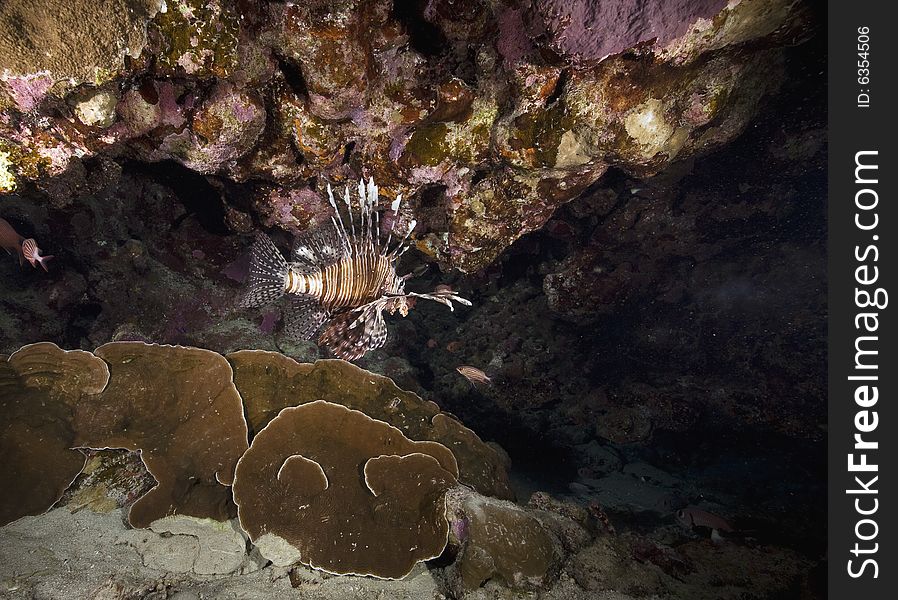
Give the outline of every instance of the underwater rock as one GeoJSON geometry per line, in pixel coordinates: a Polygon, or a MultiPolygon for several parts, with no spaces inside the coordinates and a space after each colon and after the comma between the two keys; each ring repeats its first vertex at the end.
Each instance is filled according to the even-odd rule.
{"type": "Polygon", "coordinates": [[[335,120],[349,117],[351,112],[364,106],[369,71],[373,65],[370,43],[370,31],[385,20],[389,4],[382,2],[364,2],[350,0],[330,5],[327,10],[320,10],[313,5],[296,3],[287,5],[282,16],[282,36],[279,41],[279,50],[283,56],[301,66],[308,94],[310,111],[316,116],[328,120],[335,120]]]}
{"type": "Polygon", "coordinates": [[[509,502],[481,496],[468,490],[457,488],[447,493],[447,511],[454,523],[464,521],[464,535],[455,534],[462,544],[455,562],[447,570],[446,576],[451,590],[458,597],[477,589],[489,579],[498,578],[507,586],[514,589],[532,591],[546,588],[558,575],[563,554],[560,544],[543,524],[528,511],[509,502]]]}
{"type": "Polygon", "coordinates": [[[279,353],[245,350],[226,355],[234,369],[234,381],[243,398],[251,434],[255,435],[284,408],[318,400],[337,403],[393,425],[412,440],[433,440],[450,449],[457,460],[460,482],[473,487],[482,494],[506,498],[513,497],[505,462],[496,450],[487,445],[472,431],[450,416],[443,414],[435,403],[423,400],[414,393],[402,390],[389,378],[374,374],[341,360],[320,360],[312,364],[299,363],[279,353]]]}
{"type": "Polygon", "coordinates": [[[114,121],[116,117],[116,108],[119,100],[117,95],[108,90],[97,90],[91,92],[75,104],[74,110],[76,118],[85,125],[105,128],[111,125],[114,121]]]}
{"type": "Polygon", "coordinates": [[[684,34],[694,26],[696,29],[709,27],[714,17],[727,6],[726,0],[707,0],[675,3],[653,0],[636,4],[625,0],[578,0],[572,1],[536,0],[527,14],[531,37],[540,37],[543,45],[560,55],[578,64],[599,62],[608,56],[647,42],[662,47],[684,34]]]}
{"type": "Polygon", "coordinates": [[[5,2],[0,10],[0,29],[5,32],[0,41],[0,192],[14,192],[22,181],[34,181],[39,189],[48,187],[47,179],[61,175],[81,157],[92,153],[94,148],[106,146],[99,138],[104,135],[102,128],[109,123],[116,98],[106,91],[98,92],[96,105],[88,111],[82,91],[76,90],[73,112],[59,100],[81,85],[99,85],[115,82],[126,73],[129,60],[138,56],[146,44],[146,24],[160,10],[161,0],[113,0],[104,3],[51,1],[37,4],[17,1],[5,2]],[[92,131],[82,133],[71,119],[59,116],[62,112],[79,114],[92,131]]]}
{"type": "Polygon", "coordinates": [[[231,368],[221,355],[197,348],[152,345],[141,342],[112,342],[95,349],[95,355],[108,362],[111,373],[108,385],[102,393],[74,403],[76,435],[74,445],[97,448],[115,447],[141,451],[142,461],[159,484],[130,507],[129,521],[133,527],[147,527],[156,520],[174,514],[224,521],[234,516],[228,486],[232,483],[237,460],[247,448],[247,431],[240,397],[231,380],[231,368]]]}
{"type": "Polygon", "coordinates": [[[288,231],[295,235],[305,231],[314,229],[324,223],[329,224],[332,213],[325,205],[319,195],[307,187],[298,188],[278,187],[266,193],[261,194],[253,201],[256,207],[264,225],[268,227],[279,227],[288,231]]]}
{"type": "MultiPolygon", "coordinates": [[[[249,43],[248,39],[240,39],[240,11],[234,3],[218,0],[176,0],[167,10],[157,15],[150,23],[148,29],[148,43],[141,60],[146,63],[154,63],[155,70],[163,76],[227,79],[235,75],[240,57],[239,42],[249,43]]],[[[246,60],[245,66],[251,62],[246,60]]]]}
{"type": "Polygon", "coordinates": [[[569,572],[581,587],[595,594],[613,590],[637,597],[695,598],[699,600],[736,600],[742,598],[769,598],[781,595],[794,596],[800,584],[802,570],[807,568],[806,561],[792,550],[780,547],[757,547],[736,543],[716,544],[709,540],[692,541],[672,547],[632,533],[603,537],[573,557],[568,567],[569,572]]]}
{"type": "Polygon", "coordinates": [[[256,93],[247,89],[240,89],[227,81],[216,85],[200,105],[193,111],[188,129],[165,137],[157,149],[149,155],[152,160],[175,158],[189,168],[202,173],[214,173],[231,165],[250,151],[264,130],[266,117],[262,98],[256,93]]]}
{"type": "Polygon", "coordinates": [[[566,556],[577,552],[591,543],[594,537],[590,529],[590,511],[574,501],[560,500],[545,492],[538,491],[533,493],[527,503],[527,508],[536,509],[531,513],[559,541],[566,556]]]}
{"type": "Polygon", "coordinates": [[[651,518],[668,518],[678,509],[687,503],[686,499],[695,494],[695,490],[683,482],[674,480],[669,483],[654,481],[628,473],[612,473],[599,479],[581,478],[579,483],[571,486],[576,493],[585,500],[596,501],[606,510],[621,514],[633,514],[651,518]]]}
{"type": "Polygon", "coordinates": [[[358,574],[393,579],[405,577],[417,562],[439,556],[446,544],[448,533],[443,493],[456,482],[457,466],[451,451],[436,442],[414,442],[405,437],[397,428],[340,405],[320,400],[284,409],[256,434],[250,447],[238,463],[233,490],[241,525],[264,556],[283,565],[298,562],[336,574],[358,574]]]}
{"type": "Polygon", "coordinates": [[[105,513],[118,509],[130,507],[138,498],[156,486],[156,481],[147,471],[139,452],[108,449],[106,450],[86,450],[87,461],[81,473],[67,490],[60,501],[60,505],[66,505],[72,510],[88,509],[95,512],[105,513]]]}
{"type": "Polygon", "coordinates": [[[132,546],[141,556],[146,566],[173,573],[194,573],[200,575],[224,575],[237,572],[242,573],[253,571],[263,567],[257,556],[255,560],[247,552],[247,537],[238,527],[236,520],[221,522],[210,519],[199,519],[182,515],[174,515],[157,520],[147,529],[132,529],[121,534],[117,543],[132,546]]]}

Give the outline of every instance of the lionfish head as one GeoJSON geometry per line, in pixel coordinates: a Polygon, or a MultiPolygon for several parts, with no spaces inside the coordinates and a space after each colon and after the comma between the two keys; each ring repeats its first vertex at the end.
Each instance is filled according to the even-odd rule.
{"type": "Polygon", "coordinates": [[[384,309],[392,315],[398,312],[403,317],[407,316],[410,309],[414,307],[415,299],[404,296],[399,296],[401,297],[391,298],[386,304],[384,309]]]}

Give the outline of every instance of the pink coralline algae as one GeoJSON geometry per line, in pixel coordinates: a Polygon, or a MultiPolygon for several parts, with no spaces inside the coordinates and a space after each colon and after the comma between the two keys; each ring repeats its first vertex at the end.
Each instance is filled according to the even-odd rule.
{"type": "Polygon", "coordinates": [[[154,156],[158,159],[168,156],[182,162],[185,166],[203,173],[214,173],[237,160],[251,150],[265,127],[265,112],[262,100],[258,95],[247,90],[242,90],[229,83],[219,83],[193,113],[189,128],[165,138],[154,156]]]}
{"type": "Polygon", "coordinates": [[[259,326],[260,332],[267,334],[271,334],[274,330],[280,318],[278,311],[271,310],[264,313],[262,320],[259,326]]]}
{"type": "Polygon", "coordinates": [[[8,74],[0,74],[0,88],[5,89],[19,110],[23,112],[28,112],[37,107],[39,103],[43,99],[54,83],[53,77],[47,71],[19,76],[12,76],[8,74]]]}
{"type": "Polygon", "coordinates": [[[708,19],[718,14],[727,4],[727,0],[649,0],[637,3],[630,0],[537,0],[534,4],[531,26],[535,28],[544,27],[549,48],[577,62],[596,62],[642,43],[652,41],[661,46],[686,33],[690,26],[700,19],[708,19]]]}
{"type": "Polygon", "coordinates": [[[315,227],[330,220],[331,214],[328,206],[315,191],[305,188],[276,188],[266,194],[261,195],[257,202],[257,209],[261,216],[266,227],[280,227],[295,234],[315,227]]]}
{"type": "Polygon", "coordinates": [[[498,16],[499,36],[497,42],[497,49],[507,63],[513,63],[530,54],[535,48],[531,38],[527,33],[523,17],[523,10],[506,7],[498,16]]]}

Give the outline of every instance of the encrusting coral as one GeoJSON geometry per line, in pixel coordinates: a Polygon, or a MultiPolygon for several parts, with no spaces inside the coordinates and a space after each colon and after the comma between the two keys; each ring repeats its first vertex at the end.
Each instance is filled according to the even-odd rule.
{"type": "Polygon", "coordinates": [[[439,443],[409,441],[398,429],[347,407],[321,400],[284,409],[255,436],[249,449],[239,461],[233,490],[241,525],[264,555],[277,564],[290,564],[297,561],[332,573],[370,575],[382,578],[403,578],[417,562],[439,556],[448,541],[448,523],[445,515],[444,492],[456,483],[457,467],[453,454],[439,443]]]}

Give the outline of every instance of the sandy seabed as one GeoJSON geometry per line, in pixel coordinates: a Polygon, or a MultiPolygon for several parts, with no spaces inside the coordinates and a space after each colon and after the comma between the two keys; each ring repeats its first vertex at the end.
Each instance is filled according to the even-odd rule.
{"type": "MultiPolygon", "coordinates": [[[[167,570],[151,567],[132,542],[134,531],[124,526],[122,511],[117,510],[104,514],[83,510],[73,513],[63,506],[38,517],[25,517],[0,529],[0,599],[85,600],[237,599],[242,600],[285,599],[357,599],[439,600],[448,598],[441,588],[439,569],[431,570],[421,564],[403,580],[389,581],[360,577],[330,577],[301,566],[288,569],[268,565],[248,573],[222,576],[207,576],[176,572],[178,560],[184,561],[182,568],[188,571],[194,557],[171,554],[167,557],[175,568],[167,570]]],[[[613,593],[587,593],[564,575],[550,592],[541,594],[540,598],[582,600],[628,600],[629,596],[613,593]]],[[[516,593],[492,583],[465,598],[535,598],[536,594],[516,593]]],[[[148,532],[164,543],[167,537],[148,532]]]]}

